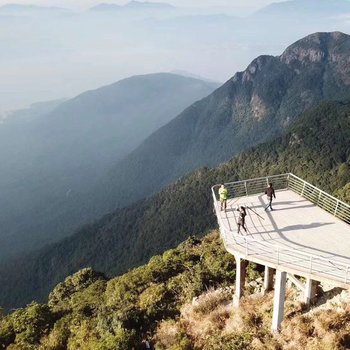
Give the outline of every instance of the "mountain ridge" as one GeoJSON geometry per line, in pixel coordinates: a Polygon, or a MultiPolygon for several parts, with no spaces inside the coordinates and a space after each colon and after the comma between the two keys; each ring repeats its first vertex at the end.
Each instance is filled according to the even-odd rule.
{"type": "Polygon", "coordinates": [[[79,193],[95,185],[98,180],[107,170],[111,161],[121,159],[152,132],[169,121],[190,104],[212,92],[218,85],[169,73],[160,73],[132,77],[104,87],[86,92],[62,103],[51,112],[31,119],[10,119],[0,127],[1,142],[0,157],[2,165],[0,211],[3,244],[0,248],[2,259],[7,254],[15,251],[26,244],[28,248],[71,233],[77,223],[82,224],[91,219],[82,211],[73,219],[69,212],[79,193]],[[62,210],[66,210],[64,219],[62,215],[62,210]],[[4,238],[5,234],[13,237],[4,238]]]}
{"type": "Polygon", "coordinates": [[[141,10],[145,9],[162,10],[172,10],[176,9],[176,7],[170,4],[166,3],[152,2],[146,1],[137,1],[133,0],[131,1],[130,1],[124,5],[120,5],[107,3],[101,3],[97,5],[90,8],[89,10],[92,11],[112,11],[133,10],[141,10]]]}
{"type": "Polygon", "coordinates": [[[286,15],[287,13],[291,16],[297,15],[301,15],[303,17],[319,15],[329,16],[335,14],[342,14],[345,12],[350,12],[350,3],[346,0],[291,0],[280,2],[272,3],[255,12],[253,16],[256,17],[263,16],[267,16],[286,15]]]}

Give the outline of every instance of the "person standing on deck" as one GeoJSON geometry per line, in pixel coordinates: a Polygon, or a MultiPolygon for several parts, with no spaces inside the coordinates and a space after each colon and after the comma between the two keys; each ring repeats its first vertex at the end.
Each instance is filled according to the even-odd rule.
{"type": "Polygon", "coordinates": [[[237,224],[238,225],[238,229],[237,233],[240,233],[240,228],[243,227],[244,231],[247,232],[247,230],[245,226],[245,218],[247,214],[246,211],[245,207],[242,206],[236,210],[240,212],[237,224]]]}
{"type": "Polygon", "coordinates": [[[221,187],[219,189],[219,194],[221,206],[221,211],[224,210],[225,210],[226,213],[227,204],[228,192],[228,191],[224,184],[221,184],[221,187]]]}
{"type": "Polygon", "coordinates": [[[266,188],[265,193],[267,196],[268,201],[268,205],[265,207],[265,211],[270,207],[271,212],[273,210],[272,205],[272,199],[277,197],[275,195],[275,190],[274,190],[272,182],[271,184],[270,182],[268,188],[266,188]]]}

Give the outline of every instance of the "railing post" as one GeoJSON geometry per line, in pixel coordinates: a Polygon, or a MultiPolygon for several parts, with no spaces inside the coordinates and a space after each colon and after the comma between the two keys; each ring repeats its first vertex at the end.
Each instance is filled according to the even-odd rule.
{"type": "Polygon", "coordinates": [[[322,193],[319,189],[319,194],[317,202],[317,206],[319,206],[319,204],[321,197],[322,193]]]}
{"type": "Polygon", "coordinates": [[[289,191],[289,185],[290,177],[290,173],[288,173],[287,176],[287,188],[289,191]]]}
{"type": "Polygon", "coordinates": [[[246,193],[246,196],[248,196],[247,182],[245,180],[244,184],[246,193]]]}
{"type": "Polygon", "coordinates": [[[314,257],[310,256],[310,275],[312,272],[312,266],[313,258],[314,257]]]}
{"type": "Polygon", "coordinates": [[[303,187],[301,192],[301,196],[303,196],[305,187],[305,183],[303,180],[303,187]]]}
{"type": "Polygon", "coordinates": [[[338,210],[339,202],[338,200],[336,206],[334,213],[334,216],[336,216],[338,210]]]}

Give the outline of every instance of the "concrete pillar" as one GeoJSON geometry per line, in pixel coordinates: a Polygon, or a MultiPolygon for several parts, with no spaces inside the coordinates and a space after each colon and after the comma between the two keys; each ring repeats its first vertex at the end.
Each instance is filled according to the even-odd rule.
{"type": "Polygon", "coordinates": [[[317,294],[317,290],[319,283],[318,281],[315,281],[309,278],[308,278],[305,285],[304,300],[305,304],[309,306],[314,300],[317,294]]]}
{"type": "Polygon", "coordinates": [[[275,269],[271,268],[267,266],[265,266],[264,281],[264,293],[269,291],[272,290],[273,286],[273,278],[275,269]]]}
{"type": "Polygon", "coordinates": [[[282,272],[277,270],[276,273],[275,285],[274,298],[273,317],[272,322],[272,331],[279,331],[280,329],[281,322],[283,321],[284,313],[284,306],[286,286],[286,278],[287,274],[286,272],[282,272]]]}
{"type": "Polygon", "coordinates": [[[247,261],[240,258],[241,257],[235,256],[236,264],[236,283],[235,288],[234,305],[237,306],[239,305],[239,301],[243,294],[244,290],[245,281],[246,277],[246,273],[247,261]]]}

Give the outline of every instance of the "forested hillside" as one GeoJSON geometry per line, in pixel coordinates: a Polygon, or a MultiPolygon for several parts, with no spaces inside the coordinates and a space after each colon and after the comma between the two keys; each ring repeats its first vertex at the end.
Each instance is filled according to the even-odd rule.
{"type": "Polygon", "coordinates": [[[0,186],[0,214],[1,232],[0,259],[38,248],[45,244],[56,241],[73,232],[77,227],[92,220],[91,213],[80,209],[84,206],[76,198],[98,183],[106,174],[111,164],[120,160],[128,154],[153,132],[170,121],[186,107],[211,93],[218,85],[169,73],[160,73],[132,77],[98,89],[86,92],[66,101],[51,109],[42,104],[28,111],[23,111],[8,119],[0,126],[0,161],[1,165],[0,186]]]}
{"type": "Polygon", "coordinates": [[[284,135],[274,140],[242,153],[230,161],[212,169],[204,168],[182,178],[161,192],[146,200],[140,201],[126,208],[117,210],[92,224],[81,228],[71,237],[43,249],[33,254],[1,266],[0,271],[0,283],[2,287],[0,298],[0,305],[7,308],[23,305],[32,300],[44,300],[49,290],[67,276],[84,267],[90,266],[111,276],[122,273],[145,262],[151,257],[177,245],[191,235],[202,235],[215,226],[216,221],[212,211],[210,188],[213,184],[247,178],[288,172],[292,172],[328,192],[347,195],[345,190],[350,184],[350,102],[325,102],[302,115],[294,125],[290,126],[284,135]]]}
{"type": "Polygon", "coordinates": [[[140,350],[146,348],[146,339],[156,350],[215,350],[310,349],[349,349],[350,293],[338,289],[318,290],[319,304],[309,310],[301,301],[296,289],[288,287],[285,308],[286,316],[279,336],[271,334],[271,325],[273,305],[273,292],[265,294],[260,293],[261,275],[254,264],[248,264],[248,284],[239,309],[234,308],[232,301],[234,290],[235,265],[233,256],[227,253],[217,232],[212,232],[201,240],[191,237],[176,248],[154,257],[146,264],[112,280],[88,267],[68,277],[51,291],[47,304],[32,303],[25,308],[16,310],[4,317],[0,315],[0,348],[14,349],[59,350],[63,349],[106,350],[140,350]]]}
{"type": "Polygon", "coordinates": [[[210,287],[229,284],[235,276],[234,260],[224,249],[217,234],[212,234],[202,241],[194,238],[189,239],[177,248],[166,252],[160,256],[154,256],[147,265],[137,268],[122,276],[109,280],[101,274],[89,269],[83,269],[56,286],[50,294],[47,306],[33,303],[25,309],[18,310],[2,320],[0,316],[0,349],[14,343],[20,347],[46,350],[51,349],[108,349],[129,350],[141,342],[143,332],[154,331],[156,323],[163,318],[172,318],[178,315],[181,306],[210,287]]]}

